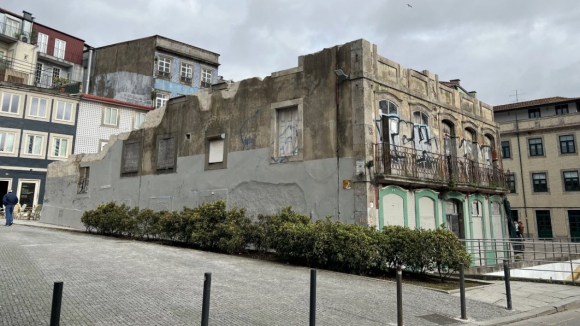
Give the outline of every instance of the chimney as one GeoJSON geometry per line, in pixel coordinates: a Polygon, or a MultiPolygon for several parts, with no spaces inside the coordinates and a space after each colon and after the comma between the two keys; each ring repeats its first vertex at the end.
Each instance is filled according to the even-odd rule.
{"type": "Polygon", "coordinates": [[[460,86],[460,79],[453,79],[449,81],[451,82],[449,83],[451,83],[456,86],[460,86]]]}
{"type": "Polygon", "coordinates": [[[27,21],[32,22],[33,20],[32,14],[26,11],[23,11],[23,19],[27,21]]]}
{"type": "Polygon", "coordinates": [[[474,98],[477,99],[477,92],[475,91],[471,91],[467,93],[469,94],[469,95],[474,98]]]}

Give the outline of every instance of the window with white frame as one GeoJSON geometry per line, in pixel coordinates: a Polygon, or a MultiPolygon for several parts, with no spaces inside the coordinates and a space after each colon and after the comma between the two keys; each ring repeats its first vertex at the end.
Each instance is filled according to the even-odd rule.
{"type": "Polygon", "coordinates": [[[58,39],[55,39],[54,54],[55,57],[62,59],[66,58],[65,57],[66,42],[62,40],[58,39]]]}
{"type": "Polygon", "coordinates": [[[183,83],[191,84],[193,75],[193,67],[191,64],[185,63],[181,63],[181,72],[180,81],[183,83]]]}
{"type": "Polygon", "coordinates": [[[163,57],[159,57],[158,60],[158,76],[165,77],[170,77],[171,65],[171,59],[163,57]]]}
{"type": "Polygon", "coordinates": [[[40,156],[44,154],[44,148],[43,150],[44,142],[44,135],[28,134],[26,136],[26,141],[24,151],[24,153],[29,155],[40,156]]]}
{"type": "Polygon", "coordinates": [[[140,112],[136,112],[135,115],[134,124],[134,128],[136,129],[140,128],[141,124],[145,121],[146,115],[146,113],[140,112]]]}
{"type": "Polygon", "coordinates": [[[422,125],[429,125],[429,120],[428,116],[424,113],[420,111],[415,111],[413,114],[413,123],[417,125],[417,124],[422,125]]]}
{"type": "Polygon", "coordinates": [[[40,83],[41,85],[43,67],[43,64],[37,62],[36,66],[35,75],[35,84],[38,86],[40,83]]]}
{"type": "Polygon", "coordinates": [[[108,144],[108,141],[106,140],[100,140],[99,143],[99,152],[103,151],[104,147],[108,144]]]}
{"type": "Polygon", "coordinates": [[[294,107],[278,109],[276,112],[277,114],[278,146],[278,157],[284,157],[298,155],[299,150],[298,143],[298,107],[294,107]]]}
{"type": "Polygon", "coordinates": [[[167,94],[157,92],[156,99],[156,108],[159,108],[165,105],[169,98],[169,95],[167,94]]]}
{"type": "Polygon", "coordinates": [[[19,110],[20,100],[20,95],[18,94],[6,93],[6,91],[3,95],[2,99],[2,103],[1,112],[5,113],[14,114],[18,114],[19,110]]]}
{"type": "Polygon", "coordinates": [[[103,125],[117,126],[118,120],[118,109],[116,108],[112,108],[106,107],[105,109],[104,107],[103,121],[103,125]]]}
{"type": "Polygon", "coordinates": [[[17,35],[20,31],[20,22],[9,18],[6,18],[6,21],[5,34],[12,37],[16,37],[17,35]]]}
{"type": "Polygon", "coordinates": [[[73,104],[68,102],[58,102],[57,105],[55,116],[56,121],[57,120],[66,121],[72,121],[72,110],[73,104]]]}
{"type": "Polygon", "coordinates": [[[60,77],[60,72],[61,72],[60,68],[58,68],[54,67],[52,70],[52,81],[56,83],[57,82],[59,81],[60,77]]]}
{"type": "Polygon", "coordinates": [[[212,70],[204,68],[202,68],[201,71],[201,87],[206,88],[207,88],[211,87],[212,81],[212,70]]]}
{"type": "Polygon", "coordinates": [[[30,106],[29,113],[28,115],[32,117],[45,118],[46,116],[48,105],[48,100],[43,98],[32,97],[30,102],[30,106]]]}
{"type": "Polygon", "coordinates": [[[4,130],[0,130],[0,153],[5,154],[6,154],[14,153],[15,146],[15,142],[17,138],[17,133],[4,130]]]}
{"type": "Polygon", "coordinates": [[[476,200],[472,202],[472,216],[482,216],[483,212],[482,211],[482,204],[480,201],[476,200]]]}
{"type": "Polygon", "coordinates": [[[72,136],[56,135],[51,135],[51,147],[50,156],[58,158],[67,158],[69,154],[70,146],[72,142],[72,136]]]}
{"type": "Polygon", "coordinates": [[[39,49],[39,52],[44,53],[46,54],[47,52],[48,39],[48,35],[42,33],[38,33],[37,40],[37,45],[39,49]]]}

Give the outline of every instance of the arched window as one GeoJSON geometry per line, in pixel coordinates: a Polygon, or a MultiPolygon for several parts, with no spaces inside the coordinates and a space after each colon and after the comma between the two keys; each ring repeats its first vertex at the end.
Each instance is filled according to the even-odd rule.
{"type": "Polygon", "coordinates": [[[398,115],[398,108],[396,104],[388,100],[383,100],[379,101],[380,114],[383,115],[398,115]]]}
{"type": "Polygon", "coordinates": [[[478,161],[477,144],[477,138],[475,130],[469,127],[467,127],[466,129],[465,127],[464,138],[464,147],[465,145],[464,153],[465,157],[473,161],[478,161]]]}
{"type": "Polygon", "coordinates": [[[414,112],[413,113],[413,123],[416,124],[425,125],[429,125],[429,120],[428,115],[420,111],[416,111],[414,112]]]}
{"type": "Polygon", "coordinates": [[[443,139],[444,147],[444,152],[446,156],[456,156],[455,129],[454,125],[451,121],[447,120],[443,120],[441,124],[442,128],[443,139]]]}
{"type": "Polygon", "coordinates": [[[488,165],[492,165],[493,159],[493,154],[492,154],[495,149],[495,141],[493,136],[489,134],[485,134],[484,141],[484,145],[483,150],[485,158],[485,163],[488,165]]]}

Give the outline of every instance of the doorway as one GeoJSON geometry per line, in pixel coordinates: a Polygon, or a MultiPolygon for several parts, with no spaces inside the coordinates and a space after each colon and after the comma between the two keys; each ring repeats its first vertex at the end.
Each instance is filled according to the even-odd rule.
{"type": "Polygon", "coordinates": [[[455,233],[459,239],[465,239],[465,232],[463,208],[463,202],[455,199],[451,199],[446,201],[446,218],[448,229],[455,233]]]}
{"type": "Polygon", "coordinates": [[[570,238],[572,242],[580,242],[580,210],[569,210],[568,212],[568,216],[570,232],[570,238]]]}
{"type": "Polygon", "coordinates": [[[551,239],[553,238],[551,218],[549,210],[536,210],[536,217],[538,233],[538,239],[551,239]]]}
{"type": "Polygon", "coordinates": [[[18,183],[18,191],[17,195],[22,208],[25,204],[27,209],[31,209],[38,204],[38,199],[40,184],[40,180],[20,179],[18,183]]]}

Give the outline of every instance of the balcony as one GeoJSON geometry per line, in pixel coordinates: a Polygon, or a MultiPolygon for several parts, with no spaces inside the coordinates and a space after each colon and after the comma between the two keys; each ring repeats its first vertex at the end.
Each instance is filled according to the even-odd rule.
{"type": "Polygon", "coordinates": [[[28,30],[21,30],[20,26],[23,21],[19,20],[8,19],[9,23],[0,23],[0,41],[10,44],[15,42],[22,41],[26,43],[30,43],[31,37],[31,32],[28,30]]]}
{"type": "Polygon", "coordinates": [[[405,147],[380,143],[374,145],[375,157],[374,161],[375,181],[384,184],[394,184],[404,186],[424,187],[445,190],[455,189],[461,191],[477,191],[487,193],[505,193],[509,189],[506,176],[510,173],[492,166],[475,162],[465,158],[447,156],[426,152],[422,153],[414,149],[405,147]]]}

